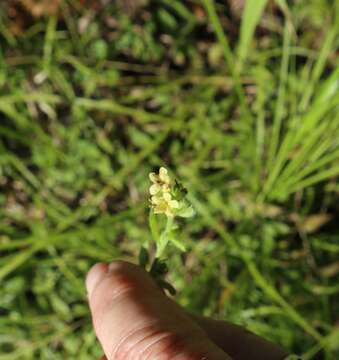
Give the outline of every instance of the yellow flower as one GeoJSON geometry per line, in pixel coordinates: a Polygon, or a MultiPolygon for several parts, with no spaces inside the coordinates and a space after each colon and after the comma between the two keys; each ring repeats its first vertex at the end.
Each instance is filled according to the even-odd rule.
{"type": "Polygon", "coordinates": [[[174,181],[170,178],[167,168],[161,167],[158,174],[150,172],[149,177],[152,183],[149,189],[149,192],[151,196],[150,200],[151,206],[155,214],[164,214],[169,217],[173,217],[175,216],[187,218],[194,216],[194,210],[185,197],[187,191],[185,189],[178,181],[174,181]]]}
{"type": "Polygon", "coordinates": [[[155,183],[154,184],[153,183],[149,189],[150,195],[152,195],[152,196],[157,194],[157,193],[161,191],[162,188],[159,184],[155,183]]]}
{"type": "Polygon", "coordinates": [[[171,181],[169,174],[168,176],[168,171],[166,168],[162,167],[160,167],[159,172],[159,174],[157,174],[153,172],[149,174],[149,177],[152,183],[156,184],[169,185],[170,185],[171,181]]]}
{"type": "Polygon", "coordinates": [[[153,172],[149,174],[149,179],[150,177],[151,182],[156,183],[158,182],[158,175],[153,172]]]}
{"type": "Polygon", "coordinates": [[[162,193],[161,195],[157,196],[152,196],[151,199],[151,203],[155,214],[164,214],[170,217],[174,217],[174,210],[179,208],[179,204],[177,200],[172,199],[172,196],[168,193],[162,193]]]}
{"type": "Polygon", "coordinates": [[[169,185],[171,181],[171,180],[168,174],[168,170],[166,168],[162,167],[159,170],[159,178],[162,183],[169,185]]]}
{"type": "Polygon", "coordinates": [[[167,169],[162,166],[159,170],[159,174],[154,173],[150,173],[149,176],[150,179],[153,184],[150,186],[149,190],[151,197],[151,204],[155,214],[164,214],[168,216],[174,216],[174,210],[179,208],[179,204],[177,200],[173,199],[171,194],[172,188],[172,182],[167,169]]]}

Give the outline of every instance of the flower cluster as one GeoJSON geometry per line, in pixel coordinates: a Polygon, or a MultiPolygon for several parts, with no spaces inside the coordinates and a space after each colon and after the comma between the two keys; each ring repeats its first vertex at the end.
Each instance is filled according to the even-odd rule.
{"type": "Polygon", "coordinates": [[[172,285],[165,280],[165,276],[168,270],[165,260],[163,258],[167,246],[171,244],[181,251],[186,251],[185,246],[177,235],[176,231],[179,225],[175,221],[177,217],[184,218],[190,218],[194,216],[195,212],[191,204],[187,195],[187,191],[179,181],[170,177],[168,170],[161,166],[158,173],[150,173],[149,177],[151,181],[151,185],[149,189],[150,197],[150,203],[151,207],[149,217],[149,223],[152,236],[156,246],[154,261],[151,263],[151,256],[152,248],[147,249],[143,247],[140,252],[139,257],[139,264],[145,269],[149,269],[150,274],[161,288],[168,291],[174,296],[175,290],[172,285]],[[167,217],[166,222],[162,221],[158,223],[158,214],[163,214],[167,217]]]}
{"type": "Polygon", "coordinates": [[[169,217],[173,217],[175,215],[175,211],[179,208],[180,204],[173,196],[173,184],[171,179],[166,168],[162,167],[159,170],[159,174],[154,173],[150,173],[149,177],[152,183],[149,190],[151,197],[151,205],[155,214],[164,214],[169,217]]]}
{"type": "Polygon", "coordinates": [[[181,183],[176,180],[172,181],[167,169],[163,167],[161,167],[158,174],[150,172],[149,177],[152,183],[149,190],[151,197],[150,202],[154,214],[165,214],[169,218],[177,217],[188,218],[192,217],[195,213],[193,208],[186,197],[187,191],[182,185],[181,183]]]}

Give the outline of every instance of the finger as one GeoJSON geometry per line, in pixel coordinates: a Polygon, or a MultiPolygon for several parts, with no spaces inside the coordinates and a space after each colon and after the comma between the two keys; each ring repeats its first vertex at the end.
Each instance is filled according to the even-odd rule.
{"type": "Polygon", "coordinates": [[[193,318],[205,331],[213,342],[233,358],[239,360],[245,360],[249,359],[254,360],[280,360],[285,358],[288,354],[278,346],[248,331],[244,328],[224,321],[219,321],[198,316],[193,316],[193,318]]]}
{"type": "Polygon", "coordinates": [[[109,268],[103,264],[97,264],[90,271],[86,281],[91,312],[96,333],[108,360],[125,359],[137,359],[141,358],[165,360],[169,359],[192,360],[204,358],[211,360],[225,360],[231,358],[208,339],[206,334],[184,311],[164,294],[145,271],[138,267],[129,263],[119,261],[111,264],[109,268]]]}

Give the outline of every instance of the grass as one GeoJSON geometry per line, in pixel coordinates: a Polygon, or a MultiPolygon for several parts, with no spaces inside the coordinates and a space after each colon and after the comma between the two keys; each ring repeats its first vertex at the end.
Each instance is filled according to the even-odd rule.
{"type": "Polygon", "coordinates": [[[337,57],[339,25],[337,3],[327,0],[288,2],[247,1],[244,9],[236,10],[221,1],[129,1],[130,5],[84,6],[81,1],[60,1],[59,11],[43,17],[38,16],[34,7],[5,3],[0,5],[0,359],[92,359],[101,355],[91,327],[83,280],[90,266],[96,262],[122,258],[136,261],[139,248],[149,238],[147,205],[148,173],[162,165],[171,168],[189,189],[190,199],[197,212],[196,218],[185,226],[181,236],[189,252],[182,254],[173,248],[169,261],[171,266],[170,281],[178,290],[178,301],[192,311],[234,321],[308,359],[337,359],[339,354],[337,322],[339,309],[338,264],[339,128],[338,105],[339,70],[337,57]]]}

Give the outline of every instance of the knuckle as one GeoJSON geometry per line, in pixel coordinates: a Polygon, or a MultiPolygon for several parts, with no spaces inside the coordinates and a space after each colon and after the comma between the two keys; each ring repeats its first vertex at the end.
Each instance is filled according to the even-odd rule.
{"type": "Polygon", "coordinates": [[[202,359],[205,357],[200,357],[194,350],[196,347],[192,341],[192,337],[195,338],[199,335],[193,332],[189,334],[172,331],[168,329],[159,329],[156,324],[151,325],[137,329],[126,335],[116,347],[112,351],[110,359],[119,360],[172,360],[180,357],[184,355],[186,360],[193,359],[202,359]]]}
{"type": "Polygon", "coordinates": [[[113,356],[109,357],[116,360],[150,360],[159,359],[160,354],[168,359],[174,358],[181,350],[183,342],[182,338],[176,334],[169,331],[156,329],[152,326],[143,327],[134,331],[123,338],[119,345],[114,349],[113,356]]]}

